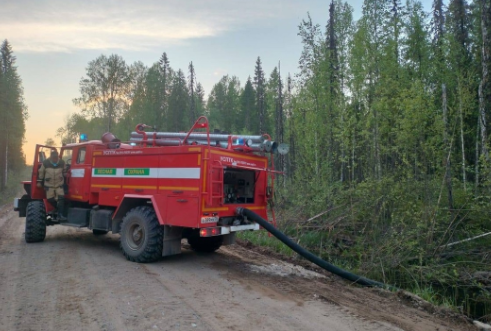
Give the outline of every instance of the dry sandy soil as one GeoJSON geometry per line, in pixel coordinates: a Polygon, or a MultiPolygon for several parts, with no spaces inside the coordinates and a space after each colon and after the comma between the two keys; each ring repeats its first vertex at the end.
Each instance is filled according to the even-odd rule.
{"type": "Polygon", "coordinates": [[[278,259],[257,249],[237,245],[224,247],[213,254],[196,254],[183,243],[183,253],[151,264],[138,264],[127,261],[119,250],[119,235],[94,236],[91,231],[60,226],[48,227],[45,242],[26,245],[24,238],[25,219],[17,216],[10,205],[0,209],[0,330],[235,330],[317,330],[477,330],[464,317],[426,305],[399,294],[353,286],[326,272],[317,273],[278,259]]]}

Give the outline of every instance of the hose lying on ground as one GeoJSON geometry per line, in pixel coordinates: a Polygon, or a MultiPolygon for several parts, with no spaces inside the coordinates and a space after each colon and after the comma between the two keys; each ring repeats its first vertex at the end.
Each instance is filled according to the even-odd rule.
{"type": "Polygon", "coordinates": [[[236,214],[244,216],[260,225],[290,248],[308,260],[322,268],[332,273],[362,286],[377,287],[393,290],[398,290],[396,287],[366,278],[352,273],[342,269],[318,257],[305,249],[291,240],[284,234],[277,229],[271,224],[252,211],[241,207],[236,208],[236,214]]]}

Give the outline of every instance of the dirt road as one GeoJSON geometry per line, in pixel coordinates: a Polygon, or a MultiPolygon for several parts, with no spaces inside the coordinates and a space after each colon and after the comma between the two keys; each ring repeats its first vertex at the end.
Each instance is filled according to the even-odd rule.
{"type": "Polygon", "coordinates": [[[460,317],[439,316],[407,304],[395,294],[354,287],[328,274],[318,274],[237,245],[222,248],[215,254],[197,254],[184,245],[183,254],[162,259],[159,263],[141,264],[128,262],[119,250],[119,235],[94,236],[90,230],[57,226],[48,228],[46,240],[42,243],[26,244],[23,236],[25,218],[20,218],[7,206],[0,211],[0,330],[235,330],[433,330],[475,330],[460,317]]]}

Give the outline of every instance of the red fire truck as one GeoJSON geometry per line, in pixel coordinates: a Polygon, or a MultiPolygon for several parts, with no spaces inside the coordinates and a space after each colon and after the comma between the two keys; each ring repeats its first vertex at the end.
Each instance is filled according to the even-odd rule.
{"type": "Polygon", "coordinates": [[[65,199],[67,207],[67,222],[57,221],[57,213],[47,200],[43,189],[36,186],[39,167],[53,147],[36,145],[32,176],[31,180],[23,182],[26,194],[14,202],[20,217],[26,217],[25,239],[27,243],[44,241],[46,234],[46,226],[59,225],[91,229],[94,234],[119,233],[122,251],[128,260],[139,262],[153,262],[164,256],[181,253],[181,239],[185,237],[193,250],[211,252],[217,250],[220,246],[234,243],[236,231],[259,230],[259,225],[236,213],[236,207],[246,207],[267,220],[268,200],[272,198],[274,173],[271,160],[278,146],[268,135],[252,136],[239,136],[227,134],[210,133],[207,119],[201,116],[188,133],[156,132],[147,132],[150,127],[143,124],[138,124],[128,143],[122,143],[110,133],[104,134],[101,140],[82,141],[61,147],[60,156],[66,161],[65,199]]]}

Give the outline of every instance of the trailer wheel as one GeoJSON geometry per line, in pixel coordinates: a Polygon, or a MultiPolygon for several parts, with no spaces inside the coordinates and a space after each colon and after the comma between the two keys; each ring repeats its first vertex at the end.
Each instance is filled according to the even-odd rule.
{"type": "Polygon", "coordinates": [[[26,216],[25,231],[25,241],[28,243],[41,242],[45,239],[46,235],[46,214],[45,207],[43,201],[30,201],[27,206],[26,216]]]}
{"type": "Polygon", "coordinates": [[[108,233],[108,231],[102,230],[94,229],[92,230],[94,235],[104,235],[108,233]]]}
{"type": "Polygon", "coordinates": [[[140,206],[132,209],[127,213],[123,219],[121,230],[121,236],[120,245],[124,255],[129,260],[135,262],[144,263],[157,261],[162,255],[163,245],[163,230],[158,221],[155,212],[151,207],[145,206],[140,206]]]}
{"type": "Polygon", "coordinates": [[[220,248],[223,242],[223,236],[207,237],[192,236],[188,238],[188,242],[192,249],[197,252],[205,252],[209,253],[214,252],[220,248]]]}

